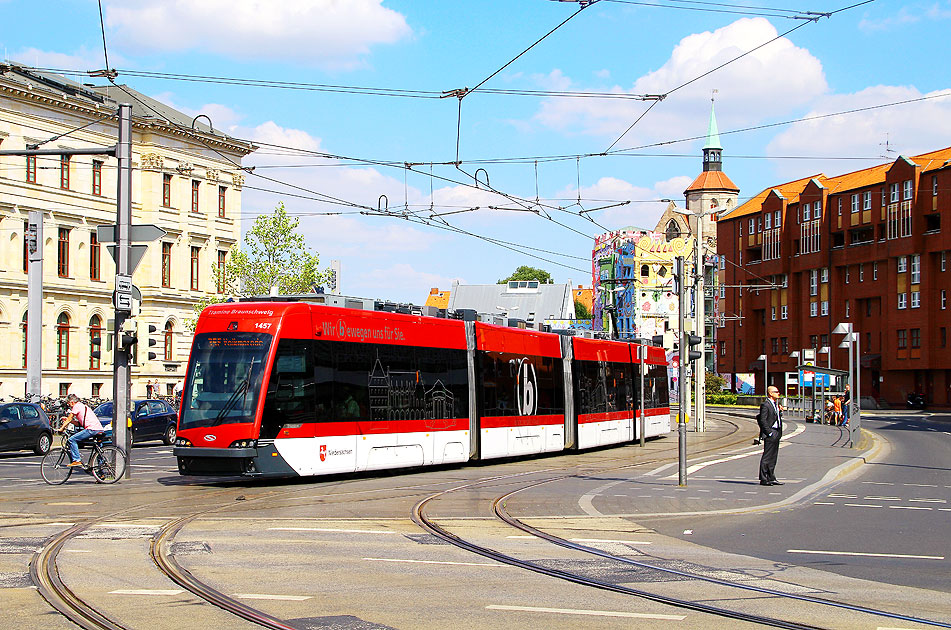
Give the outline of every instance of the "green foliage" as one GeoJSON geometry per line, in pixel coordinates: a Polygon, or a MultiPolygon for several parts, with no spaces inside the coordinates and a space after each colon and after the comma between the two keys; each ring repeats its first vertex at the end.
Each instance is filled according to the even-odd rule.
{"type": "Polygon", "coordinates": [[[579,301],[575,301],[575,319],[582,320],[591,319],[592,315],[590,311],[587,306],[583,303],[579,301]]]}
{"type": "Polygon", "coordinates": [[[226,301],[231,298],[269,295],[273,286],[281,295],[313,292],[314,287],[324,283],[330,270],[319,271],[319,254],[308,252],[303,235],[296,232],[300,219],[288,217],[283,203],[279,203],[272,214],[258,216],[251,229],[246,235],[242,247],[231,251],[222,273],[215,262],[212,268],[216,281],[223,291],[215,295],[202,298],[194,307],[195,318],[187,321],[186,326],[193,331],[200,312],[209,305],[226,301]]]}
{"type": "Polygon", "coordinates": [[[528,266],[524,265],[517,268],[517,270],[507,278],[499,280],[497,284],[505,284],[510,281],[522,281],[537,280],[543,284],[552,284],[553,280],[550,273],[546,271],[528,266]]]}
{"type": "Polygon", "coordinates": [[[705,398],[707,404],[718,405],[733,405],[737,404],[737,395],[729,392],[711,393],[708,391],[705,398]]]}
{"type": "Polygon", "coordinates": [[[705,374],[705,391],[708,396],[712,394],[719,394],[723,391],[723,387],[725,384],[725,379],[715,373],[707,371],[705,374]]]}

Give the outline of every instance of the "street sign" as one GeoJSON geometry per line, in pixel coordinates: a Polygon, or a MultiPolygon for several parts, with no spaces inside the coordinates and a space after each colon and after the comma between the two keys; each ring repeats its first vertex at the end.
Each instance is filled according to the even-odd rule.
{"type": "MultiPolygon", "coordinates": [[[[148,245],[132,244],[134,245],[130,245],[129,260],[129,272],[133,273],[148,249],[148,245]]],[[[117,263],[115,249],[115,245],[107,245],[107,249],[112,257],[117,263]]]]}
{"type": "MultiPolygon", "coordinates": [[[[153,224],[143,224],[141,225],[130,225],[129,230],[129,241],[133,243],[138,242],[150,242],[158,239],[168,234],[165,230],[153,224]]],[[[99,243],[115,243],[117,240],[115,232],[116,225],[106,225],[102,226],[97,226],[97,238],[99,243]]]]}
{"type": "Polygon", "coordinates": [[[116,310],[126,311],[131,312],[132,308],[133,292],[133,288],[132,279],[130,275],[117,274],[115,278],[114,306],[116,310]]]}

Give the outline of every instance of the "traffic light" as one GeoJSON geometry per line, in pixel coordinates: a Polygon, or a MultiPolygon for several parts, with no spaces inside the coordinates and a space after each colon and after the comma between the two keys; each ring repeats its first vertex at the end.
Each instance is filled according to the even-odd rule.
{"type": "MultiPolygon", "coordinates": [[[[157,326],[150,324],[148,326],[149,339],[148,337],[148,344],[149,348],[157,345],[157,340],[151,337],[152,333],[157,332],[157,326]]],[[[157,353],[150,351],[148,353],[148,360],[155,360],[157,357],[157,353]]]]}
{"type": "Polygon", "coordinates": [[[119,342],[120,348],[128,352],[132,352],[133,347],[137,344],[137,333],[133,328],[133,330],[121,332],[119,342]]]}
{"type": "Polygon", "coordinates": [[[699,360],[703,357],[702,347],[697,350],[692,349],[695,345],[702,344],[703,339],[699,335],[689,334],[687,336],[687,342],[689,351],[688,356],[689,361],[699,360]]]}
{"type": "Polygon", "coordinates": [[[91,357],[98,360],[101,359],[101,345],[102,341],[101,339],[101,335],[97,335],[90,338],[90,344],[96,348],[90,352],[91,357]]]}

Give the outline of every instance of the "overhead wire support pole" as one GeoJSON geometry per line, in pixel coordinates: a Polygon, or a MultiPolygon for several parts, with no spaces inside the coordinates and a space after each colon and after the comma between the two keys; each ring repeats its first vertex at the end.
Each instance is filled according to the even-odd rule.
{"type": "MultiPolygon", "coordinates": [[[[117,283],[120,276],[131,277],[130,258],[130,240],[132,173],[131,125],[132,104],[128,103],[120,103],[119,110],[118,141],[116,155],[118,162],[117,201],[117,216],[115,232],[117,275],[117,283]]],[[[113,417],[113,430],[116,444],[122,449],[126,457],[125,479],[131,477],[131,432],[129,428],[131,387],[130,360],[131,348],[123,342],[123,324],[130,313],[119,309],[117,304],[115,314],[113,398],[114,402],[113,417]]]]}
{"type": "Polygon", "coordinates": [[[677,256],[675,260],[675,278],[677,282],[678,302],[679,337],[678,388],[678,450],[679,454],[678,481],[679,486],[686,486],[686,410],[685,401],[689,398],[690,390],[687,384],[685,356],[689,356],[687,337],[685,328],[686,292],[685,279],[685,261],[683,256],[677,256]]]}

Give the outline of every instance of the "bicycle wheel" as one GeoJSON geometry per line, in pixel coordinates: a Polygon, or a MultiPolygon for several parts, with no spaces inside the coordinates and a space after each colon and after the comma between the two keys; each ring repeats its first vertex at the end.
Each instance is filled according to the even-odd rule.
{"type": "Polygon", "coordinates": [[[70,457],[68,451],[62,448],[53,448],[46,454],[42,460],[40,469],[41,475],[45,482],[51,485],[59,485],[65,482],[69,477],[72,471],[70,465],[70,457]]]}
{"type": "Polygon", "coordinates": [[[91,471],[94,477],[98,482],[110,484],[116,482],[123,476],[126,466],[126,459],[123,451],[113,446],[107,446],[102,448],[100,452],[95,455],[92,461],[91,471]]]}

